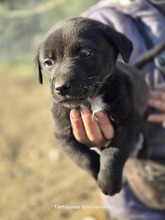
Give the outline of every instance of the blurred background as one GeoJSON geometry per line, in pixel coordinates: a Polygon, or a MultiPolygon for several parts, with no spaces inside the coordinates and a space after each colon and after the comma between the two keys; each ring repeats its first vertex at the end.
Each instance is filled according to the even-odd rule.
{"type": "Polygon", "coordinates": [[[66,219],[75,220],[105,220],[105,214],[104,209],[97,209],[85,208],[77,209],[55,208],[54,205],[76,206],[88,205],[93,206],[102,205],[99,196],[99,190],[94,180],[72,163],[61,151],[56,144],[53,135],[50,114],[50,108],[51,98],[49,92],[49,88],[47,82],[42,86],[38,84],[33,72],[33,60],[39,45],[46,33],[56,22],[67,17],[77,16],[98,1],[96,0],[19,0],[15,1],[11,0],[0,0],[0,106],[0,220],[51,220],[56,219],[61,220],[66,219]]]}

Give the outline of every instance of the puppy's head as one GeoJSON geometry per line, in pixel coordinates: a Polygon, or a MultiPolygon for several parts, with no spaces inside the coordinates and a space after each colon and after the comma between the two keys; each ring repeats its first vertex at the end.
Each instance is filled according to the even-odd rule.
{"type": "Polygon", "coordinates": [[[97,21],[80,17],[76,18],[71,18],[58,23],[49,31],[44,40],[40,45],[35,61],[35,72],[38,77],[40,83],[42,83],[42,71],[44,71],[50,83],[51,91],[54,101],[69,107],[75,107],[86,101],[86,99],[94,96],[104,81],[112,74],[117,57],[120,52],[125,63],[128,62],[132,51],[132,44],[124,35],[97,21]]]}

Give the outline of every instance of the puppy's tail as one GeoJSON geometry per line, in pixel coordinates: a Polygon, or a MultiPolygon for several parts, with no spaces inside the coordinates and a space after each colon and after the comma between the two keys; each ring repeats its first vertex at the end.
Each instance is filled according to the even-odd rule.
{"type": "Polygon", "coordinates": [[[160,43],[157,46],[149,50],[138,58],[133,65],[134,66],[138,69],[141,70],[145,64],[146,64],[150,61],[156,56],[162,52],[165,48],[165,41],[160,43]]]}

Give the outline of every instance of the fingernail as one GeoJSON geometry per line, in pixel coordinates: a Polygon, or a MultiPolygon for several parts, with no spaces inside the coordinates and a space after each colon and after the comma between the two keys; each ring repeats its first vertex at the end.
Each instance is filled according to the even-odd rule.
{"type": "Polygon", "coordinates": [[[84,114],[90,114],[91,113],[90,109],[83,105],[81,105],[81,113],[84,114]]]}
{"type": "Polygon", "coordinates": [[[162,127],[165,128],[165,120],[162,124],[162,127]]]}
{"type": "Polygon", "coordinates": [[[104,116],[104,112],[103,111],[99,111],[99,112],[94,113],[94,116],[99,119],[99,118],[103,118],[104,116]]]}
{"type": "Polygon", "coordinates": [[[152,118],[154,117],[150,116],[146,119],[150,122],[154,119],[152,118]]]}
{"type": "Polygon", "coordinates": [[[72,109],[70,113],[71,118],[75,120],[79,119],[80,117],[79,111],[75,109],[72,109]]]}

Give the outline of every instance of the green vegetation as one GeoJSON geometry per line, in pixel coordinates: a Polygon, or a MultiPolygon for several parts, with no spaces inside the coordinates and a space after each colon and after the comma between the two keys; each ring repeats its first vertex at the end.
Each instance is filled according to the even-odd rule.
{"type": "Polygon", "coordinates": [[[98,0],[23,0],[25,1],[19,0],[15,1],[9,0],[0,0],[0,51],[1,49],[0,58],[0,69],[5,67],[9,69],[11,68],[15,68],[18,66],[31,66],[38,47],[44,36],[47,31],[58,21],[68,17],[78,16],[89,8],[94,4],[98,2],[98,0]]]}

